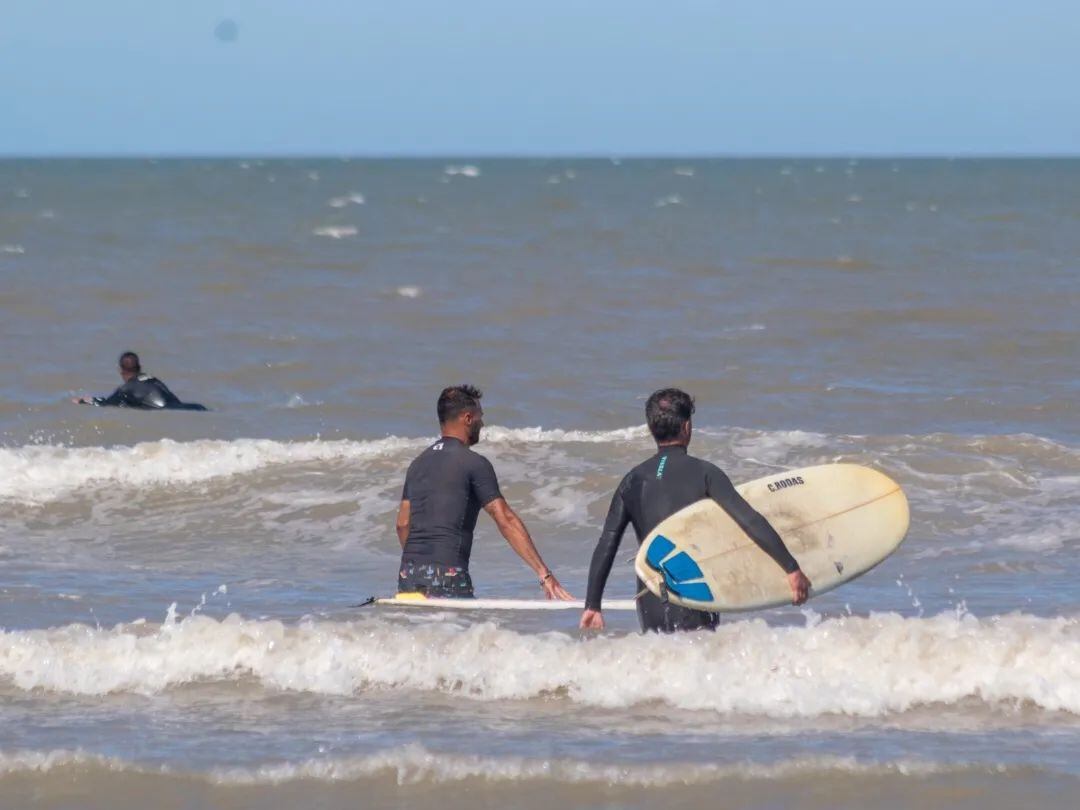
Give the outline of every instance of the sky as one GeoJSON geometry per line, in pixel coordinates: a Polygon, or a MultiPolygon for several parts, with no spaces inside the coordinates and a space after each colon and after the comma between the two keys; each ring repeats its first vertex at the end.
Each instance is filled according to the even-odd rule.
{"type": "Polygon", "coordinates": [[[866,0],[546,0],[536,3],[478,0],[0,0],[0,156],[83,155],[624,156],[645,155],[1080,155],[1080,2],[1059,0],[909,0],[889,4],[866,0]]]}

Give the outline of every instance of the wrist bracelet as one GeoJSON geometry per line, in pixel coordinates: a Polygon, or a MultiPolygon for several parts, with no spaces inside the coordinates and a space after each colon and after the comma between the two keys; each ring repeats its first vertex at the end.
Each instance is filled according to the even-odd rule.
{"type": "Polygon", "coordinates": [[[553,573],[549,570],[544,577],[543,577],[538,581],[542,588],[543,586],[549,579],[553,578],[553,573]]]}

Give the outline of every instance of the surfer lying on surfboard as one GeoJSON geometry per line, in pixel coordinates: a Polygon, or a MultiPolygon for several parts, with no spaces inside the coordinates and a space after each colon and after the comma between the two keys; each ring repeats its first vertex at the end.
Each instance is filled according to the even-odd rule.
{"type": "Polygon", "coordinates": [[[437,408],[441,437],[421,453],[408,468],[396,523],[397,535],[402,547],[398,593],[420,593],[434,597],[473,597],[473,586],[468,568],[474,529],[481,508],[495,520],[500,533],[536,575],[547,599],[568,599],[572,598],[544,563],[523,522],[502,497],[495,472],[489,460],[470,449],[479,441],[483,425],[482,392],[468,384],[445,388],[438,397],[437,408]]]}
{"type": "MultiPolygon", "coordinates": [[[[639,545],[659,523],[684,507],[705,498],[712,498],[733,518],[752,540],[774,560],[787,576],[794,604],[802,604],[807,598],[811,584],[773,527],[739,495],[726,474],[713,464],[688,455],[687,449],[692,433],[693,398],[679,389],[663,389],[653,393],[646,403],[646,422],[657,444],[657,453],[627,473],[614,494],[604,527],[591,561],[585,606],[580,623],[581,629],[603,629],[602,594],[625,529],[632,522],[639,545]]],[[[637,612],[642,629],[665,632],[716,628],[719,614],[678,606],[651,593],[638,581],[637,612]]]]}
{"type": "Polygon", "coordinates": [[[206,407],[200,404],[183,402],[161,381],[155,377],[142,373],[139,357],[133,352],[124,352],[119,359],[119,372],[124,382],[109,397],[76,397],[72,401],[77,404],[157,410],[165,409],[178,410],[207,411],[206,407]]]}

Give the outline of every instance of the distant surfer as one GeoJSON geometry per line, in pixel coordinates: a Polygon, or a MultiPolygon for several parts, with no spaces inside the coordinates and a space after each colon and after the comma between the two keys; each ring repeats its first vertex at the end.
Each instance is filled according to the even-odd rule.
{"type": "MultiPolygon", "coordinates": [[[[657,453],[630,471],[622,480],[613,497],[602,532],[591,561],[585,607],[580,623],[581,629],[603,629],[602,594],[625,530],[632,523],[639,544],[664,520],[686,506],[706,498],[713,498],[753,540],[774,560],[787,576],[794,604],[803,604],[811,585],[773,527],[738,494],[727,475],[715,465],[687,454],[692,432],[693,399],[685,392],[673,388],[655,391],[646,403],[646,418],[649,429],[657,444],[657,453]]],[[[638,581],[637,613],[642,630],[666,632],[716,628],[719,614],[685,608],[665,601],[650,592],[638,581]]]]}
{"type": "Polygon", "coordinates": [[[473,586],[468,567],[476,521],[481,508],[493,518],[500,532],[514,550],[535,573],[547,599],[568,599],[572,598],[544,563],[525,525],[502,496],[492,464],[470,448],[478,442],[483,424],[482,393],[470,384],[444,388],[437,401],[437,413],[442,436],[421,453],[408,468],[396,523],[397,533],[402,549],[397,592],[419,592],[434,597],[473,597],[473,586]]]}
{"type": "Polygon", "coordinates": [[[124,382],[109,397],[79,397],[72,399],[74,403],[101,406],[109,406],[145,409],[166,409],[200,411],[206,411],[205,405],[183,402],[160,380],[142,372],[139,357],[133,352],[124,352],[119,359],[119,372],[124,382]]]}

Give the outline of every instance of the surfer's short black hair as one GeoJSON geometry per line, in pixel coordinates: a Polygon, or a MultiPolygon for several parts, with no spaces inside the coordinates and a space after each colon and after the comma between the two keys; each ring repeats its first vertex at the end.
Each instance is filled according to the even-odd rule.
{"type": "Polygon", "coordinates": [[[141,371],[140,359],[136,353],[128,351],[120,355],[118,363],[120,367],[123,371],[137,373],[141,371]]]}
{"type": "Polygon", "coordinates": [[[466,384],[444,388],[440,394],[437,404],[437,414],[440,425],[445,424],[464,412],[479,409],[482,392],[476,387],[466,384]]]}
{"type": "Polygon", "coordinates": [[[669,441],[678,438],[683,427],[690,419],[695,410],[694,400],[688,393],[676,388],[666,388],[654,392],[647,401],[645,410],[647,424],[652,435],[657,442],[669,441]]]}

